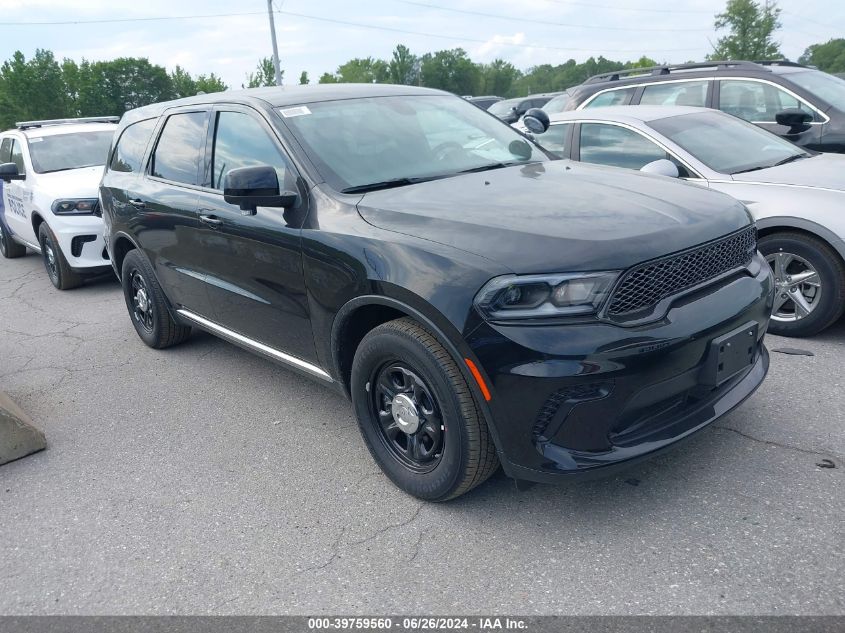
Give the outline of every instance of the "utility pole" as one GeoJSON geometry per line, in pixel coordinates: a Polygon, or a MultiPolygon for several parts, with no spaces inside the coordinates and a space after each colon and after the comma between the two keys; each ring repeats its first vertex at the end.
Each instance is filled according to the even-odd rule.
{"type": "Polygon", "coordinates": [[[282,81],[276,36],[272,0],[267,0],[267,4],[268,12],[273,53],[273,62],[275,77],[275,82],[277,86],[282,86],[282,81]]]}

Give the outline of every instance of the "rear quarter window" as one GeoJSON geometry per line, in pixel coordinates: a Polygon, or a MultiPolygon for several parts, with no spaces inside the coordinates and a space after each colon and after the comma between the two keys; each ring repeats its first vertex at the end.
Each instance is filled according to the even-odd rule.
{"type": "Polygon", "coordinates": [[[149,119],[132,124],[126,127],[121,134],[114,151],[109,167],[109,171],[136,173],[140,171],[144,153],[148,142],[156,123],[156,119],[149,119]]]}

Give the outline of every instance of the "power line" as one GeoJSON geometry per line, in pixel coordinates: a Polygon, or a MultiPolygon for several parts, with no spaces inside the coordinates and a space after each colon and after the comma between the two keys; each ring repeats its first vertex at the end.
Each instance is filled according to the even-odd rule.
{"type": "Polygon", "coordinates": [[[708,14],[713,15],[713,11],[708,10],[684,9],[660,9],[637,7],[621,7],[608,5],[598,4],[591,2],[583,2],[575,0],[547,0],[547,1],[562,5],[582,6],[594,9],[605,9],[617,11],[623,11],[670,14],[708,14]]]}
{"type": "MultiPolygon", "coordinates": [[[[447,35],[440,33],[432,33],[408,30],[391,27],[373,25],[299,13],[283,10],[278,12],[290,16],[318,21],[362,28],[386,31],[419,36],[486,44],[490,43],[490,40],[447,35]]],[[[536,44],[497,42],[501,45],[522,48],[530,48],[571,52],[594,52],[596,49],[590,49],[570,47],[562,47],[536,44]]],[[[601,49],[605,53],[652,53],[697,51],[700,47],[690,47],[674,49],[655,49],[645,50],[641,48],[635,49],[601,49]]]]}
{"type": "Polygon", "coordinates": [[[32,21],[0,22],[0,26],[43,26],[66,25],[120,23],[154,21],[182,20],[259,15],[263,15],[264,11],[254,12],[224,13],[212,14],[169,16],[144,17],[124,18],[113,18],[82,20],[48,21],[32,21]]]}
{"type": "Polygon", "coordinates": [[[602,26],[583,24],[559,22],[554,21],[528,18],[523,18],[472,10],[467,10],[439,5],[435,5],[411,0],[395,0],[401,3],[420,7],[469,15],[486,17],[511,21],[531,23],[547,26],[558,26],[572,28],[611,31],[665,32],[710,32],[712,28],[697,28],[693,29],[683,28],[652,28],[630,27],[602,26]]]}

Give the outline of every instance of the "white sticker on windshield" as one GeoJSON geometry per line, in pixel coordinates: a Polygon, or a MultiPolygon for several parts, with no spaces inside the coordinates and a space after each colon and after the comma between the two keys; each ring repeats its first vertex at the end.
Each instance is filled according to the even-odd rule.
{"type": "Polygon", "coordinates": [[[29,138],[29,143],[35,143],[42,142],[43,140],[43,138],[39,137],[35,137],[33,138],[29,138]]]}
{"type": "Polygon", "coordinates": [[[306,106],[300,106],[291,108],[281,109],[280,111],[284,118],[288,118],[306,115],[310,115],[311,113],[310,109],[306,106]]]}

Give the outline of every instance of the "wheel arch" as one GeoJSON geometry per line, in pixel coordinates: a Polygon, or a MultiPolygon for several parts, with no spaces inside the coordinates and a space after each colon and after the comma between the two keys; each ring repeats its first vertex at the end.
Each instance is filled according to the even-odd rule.
{"type": "Polygon", "coordinates": [[[131,251],[139,248],[137,244],[129,237],[123,233],[119,233],[112,239],[111,254],[112,265],[119,280],[121,279],[121,273],[123,262],[127,254],[131,251]]]}
{"type": "Polygon", "coordinates": [[[342,306],[334,320],[331,333],[332,370],[346,396],[350,399],[350,382],[352,362],[356,350],[366,334],[378,325],[398,318],[409,317],[423,325],[451,355],[471,389],[477,404],[483,413],[497,449],[500,445],[494,417],[489,403],[485,398],[479,385],[466,363],[467,358],[473,361],[478,369],[481,366],[470,350],[462,348],[457,330],[450,335],[436,323],[435,319],[405,302],[390,297],[378,295],[366,295],[354,298],[342,306]]]}
{"type": "Polygon", "coordinates": [[[770,217],[757,220],[758,236],[763,237],[777,233],[787,231],[802,233],[808,236],[821,240],[836,252],[841,260],[845,263],[845,241],[829,229],[815,222],[801,218],[785,217],[770,217]]]}
{"type": "Polygon", "coordinates": [[[36,211],[32,213],[31,222],[34,234],[37,242],[38,242],[39,229],[42,224],[46,222],[45,218],[40,213],[36,211]]]}

